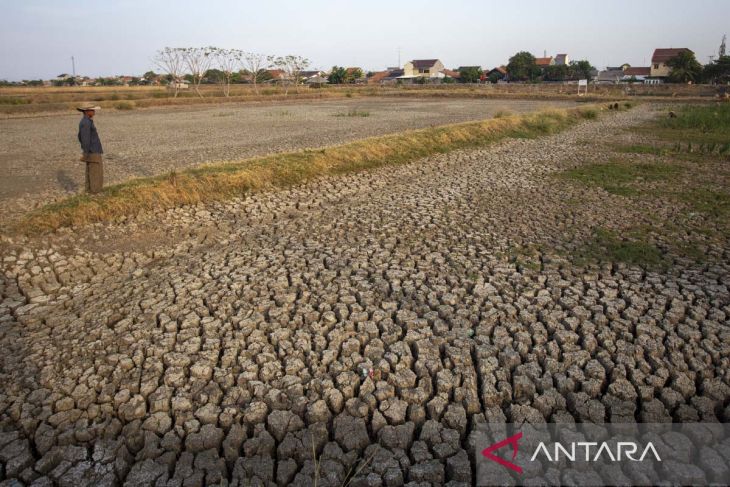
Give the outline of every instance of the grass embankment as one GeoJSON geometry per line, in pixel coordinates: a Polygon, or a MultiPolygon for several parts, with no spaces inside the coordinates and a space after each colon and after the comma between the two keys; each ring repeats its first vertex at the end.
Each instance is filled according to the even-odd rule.
{"type": "Polygon", "coordinates": [[[554,133],[572,126],[580,121],[595,118],[600,110],[594,106],[570,109],[554,110],[521,116],[509,116],[495,119],[442,126],[365,139],[324,149],[300,151],[254,158],[242,161],[203,166],[177,173],[151,178],[139,179],[106,188],[101,194],[93,196],[81,194],[43,208],[25,217],[18,228],[26,232],[46,231],[68,226],[110,221],[145,210],[165,209],[185,205],[224,200],[268,188],[285,187],[305,182],[320,176],[343,174],[382,166],[407,163],[424,157],[453,150],[483,146],[510,137],[530,138],[554,133]]]}
{"type": "Polygon", "coordinates": [[[665,267],[676,257],[702,262],[707,261],[713,243],[726,243],[730,235],[730,104],[714,106],[687,106],[677,111],[674,117],[666,116],[640,129],[646,139],[642,144],[613,145],[614,156],[610,162],[589,164],[561,173],[559,177],[602,189],[612,194],[627,197],[626,206],[643,209],[646,216],[645,224],[633,226],[620,233],[604,228],[595,229],[593,239],[575,253],[577,261],[622,262],[647,268],[665,267]],[[663,216],[659,216],[657,208],[673,209],[663,216]]]}

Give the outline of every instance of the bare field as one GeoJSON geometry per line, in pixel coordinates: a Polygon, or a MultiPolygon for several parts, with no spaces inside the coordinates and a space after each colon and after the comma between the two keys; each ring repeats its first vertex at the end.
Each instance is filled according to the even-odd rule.
{"type": "MultiPolygon", "coordinates": [[[[725,152],[676,146],[704,115],[682,110],[670,124],[665,109],[645,104],[630,110],[607,113],[551,136],[505,140],[489,147],[441,153],[407,164],[318,179],[305,184],[231,200],[139,214],[121,222],[68,229],[37,238],[0,239],[0,485],[312,486],[475,486],[486,423],[730,423],[730,239],[730,175],[725,152]]],[[[677,440],[713,461],[705,476],[688,457],[670,461],[679,485],[727,484],[728,448],[707,448],[690,434],[677,440]]],[[[584,481],[584,470],[568,469],[559,478],[565,485],[656,483],[654,467],[619,462],[584,481]]],[[[724,140],[726,132],[711,113],[714,128],[696,134],[724,140]]]]}
{"type": "MultiPolygon", "coordinates": [[[[537,101],[456,99],[441,100],[368,98],[304,103],[232,105],[177,108],[161,108],[129,112],[101,111],[95,120],[106,152],[105,183],[117,183],[136,177],[151,176],[212,161],[235,160],[263,154],[327,146],[370,136],[443,124],[489,118],[499,112],[525,113],[552,107],[568,107],[576,103],[560,101],[537,101]]],[[[83,189],[84,174],[83,164],[78,161],[79,150],[76,138],[78,113],[56,116],[0,120],[0,169],[5,176],[0,181],[0,198],[5,213],[15,213],[83,189]]]]}

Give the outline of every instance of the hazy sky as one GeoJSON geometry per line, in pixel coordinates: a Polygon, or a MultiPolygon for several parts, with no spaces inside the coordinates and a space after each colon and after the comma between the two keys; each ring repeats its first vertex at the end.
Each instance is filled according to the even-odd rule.
{"type": "Polygon", "coordinates": [[[158,48],[211,45],[248,50],[269,54],[298,54],[310,58],[314,67],[326,69],[335,64],[374,70],[396,65],[400,46],[402,62],[415,58],[440,58],[446,66],[479,65],[489,68],[506,62],[509,56],[520,50],[528,50],[537,55],[567,52],[572,59],[588,58],[597,68],[627,62],[635,66],[648,65],[654,47],[690,47],[702,63],[708,62],[708,55],[716,54],[723,34],[730,33],[730,0],[615,0],[599,2],[587,0],[544,1],[540,0],[363,0],[359,1],[303,0],[292,1],[176,0],[0,0],[0,79],[50,78],[71,70],[71,55],[76,56],[76,73],[86,75],[140,74],[152,67],[151,57],[158,48]]]}

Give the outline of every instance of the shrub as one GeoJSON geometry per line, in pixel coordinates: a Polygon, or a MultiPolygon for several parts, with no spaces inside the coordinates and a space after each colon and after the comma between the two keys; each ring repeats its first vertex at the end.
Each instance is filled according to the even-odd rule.
{"type": "Polygon", "coordinates": [[[12,97],[0,97],[0,105],[19,105],[30,104],[31,100],[26,98],[12,97]]]}
{"type": "Polygon", "coordinates": [[[341,113],[336,113],[335,116],[338,117],[369,117],[370,113],[366,111],[361,111],[355,108],[347,112],[341,113]]]}
{"type": "Polygon", "coordinates": [[[582,109],[581,112],[583,118],[588,119],[596,119],[598,116],[598,112],[596,109],[590,108],[586,108],[588,109],[582,109]]]}
{"type": "Polygon", "coordinates": [[[134,102],[128,101],[119,101],[113,105],[114,108],[118,110],[130,110],[134,109],[135,105],[134,102]]]}

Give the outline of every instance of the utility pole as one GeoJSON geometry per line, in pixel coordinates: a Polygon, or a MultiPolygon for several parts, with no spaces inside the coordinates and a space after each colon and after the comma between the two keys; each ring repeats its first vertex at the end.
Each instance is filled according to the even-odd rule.
{"type": "Polygon", "coordinates": [[[76,76],[75,65],[75,61],[74,56],[71,56],[72,66],[72,74],[75,79],[76,76]]]}
{"type": "Polygon", "coordinates": [[[401,48],[399,47],[397,48],[398,54],[398,66],[397,64],[398,69],[400,69],[401,61],[401,48]]]}

